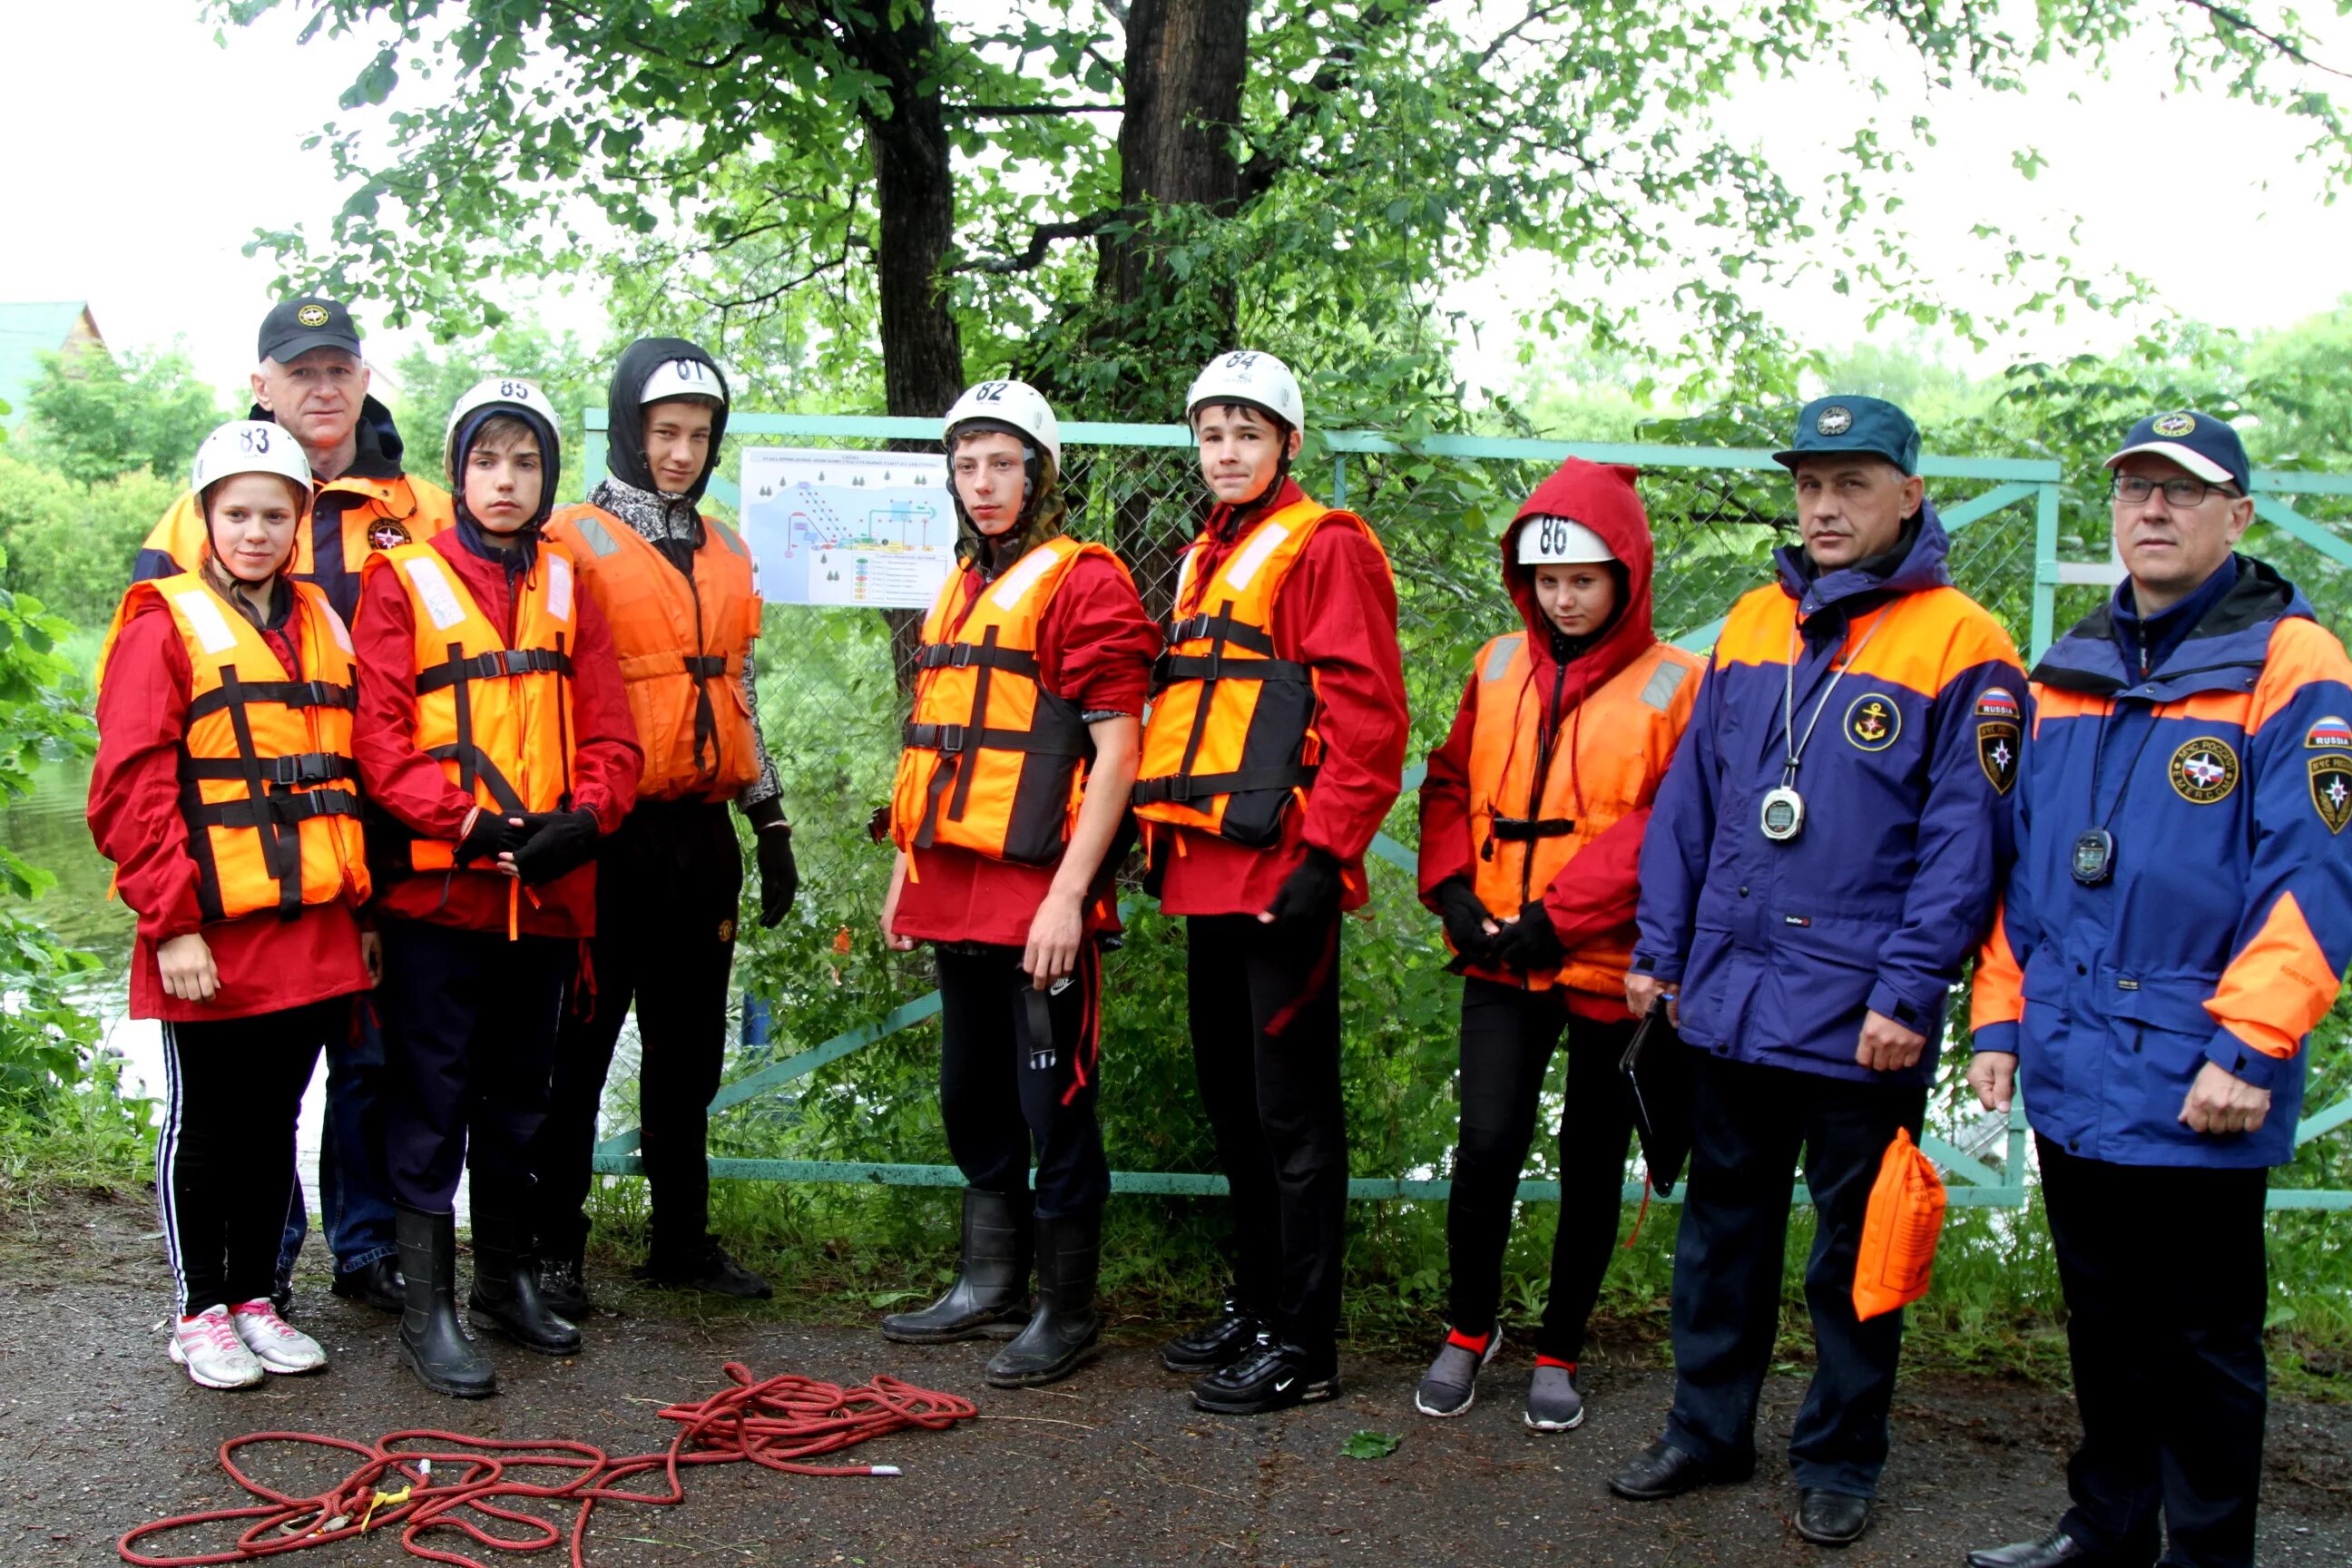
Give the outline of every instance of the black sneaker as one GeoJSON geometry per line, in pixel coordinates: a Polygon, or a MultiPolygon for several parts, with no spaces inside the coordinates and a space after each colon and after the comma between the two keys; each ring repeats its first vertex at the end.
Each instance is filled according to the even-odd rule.
{"type": "Polygon", "coordinates": [[[687,1259],[651,1261],[637,1272],[637,1278],[657,1289],[702,1291],[743,1300],[770,1300],[774,1291],[765,1279],[739,1266],[716,1242],[709,1242],[687,1259]]]}
{"type": "Polygon", "coordinates": [[[1307,1403],[1334,1398],[1341,1391],[1335,1350],[1317,1355],[1296,1344],[1261,1333],[1247,1353],[1232,1364],[1200,1380],[1192,1389],[1196,1407],[1218,1414],[1250,1415],[1268,1413],[1307,1403]]]}
{"type": "Polygon", "coordinates": [[[1160,1356],[1167,1370],[1181,1373],[1210,1373],[1230,1366],[1250,1350],[1265,1328],[1257,1312],[1231,1298],[1223,1301],[1217,1316],[1164,1344],[1160,1356]]]}
{"type": "Polygon", "coordinates": [[[576,1322],[584,1317],[591,1309],[585,1291],[583,1268],[577,1257],[556,1259],[541,1258],[539,1263],[538,1281],[541,1297],[547,1308],[558,1315],[576,1322]]]}

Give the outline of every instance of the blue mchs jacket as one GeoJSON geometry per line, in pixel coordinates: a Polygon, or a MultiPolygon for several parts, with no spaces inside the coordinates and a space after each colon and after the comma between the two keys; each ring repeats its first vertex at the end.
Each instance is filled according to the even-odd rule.
{"type": "Polygon", "coordinates": [[[1998,864],[2006,861],[2006,794],[2013,782],[2023,675],[2011,637],[1989,613],[1950,584],[1948,537],[1930,505],[1922,505],[1906,554],[1880,574],[1854,566],[1812,577],[1796,547],[1778,551],[1780,583],[1744,595],[1727,619],[1675,762],[1661,787],[1642,853],[1635,969],[1677,984],[1683,1038],[1722,1058],[1864,1081],[1930,1082],[1936,1069],[1948,991],[1993,919],[1998,864]],[[1851,659],[1804,749],[1796,782],[1807,812],[1801,835],[1785,844],[1767,839],[1759,822],[1761,799],[1783,780],[1783,701],[1794,658],[1795,723],[1801,738],[1838,660],[1851,659]],[[1887,1075],[1855,1061],[1866,1008],[1927,1035],[1930,1043],[1913,1069],[1887,1075]]]}
{"type": "Polygon", "coordinates": [[[2304,1094],[2305,1039],[2332,1006],[2352,945],[2352,661],[2294,586],[2263,563],[2238,555],[2238,579],[2149,678],[2136,679],[2116,642],[2112,604],[2094,613],[2053,647],[2034,671],[2026,754],[2015,797],[2016,861],[2006,880],[2003,911],[1979,962],[1972,1005],[1976,1048],[2016,1053],[2024,1109],[2038,1131],[2084,1157],[2126,1164],[2255,1168],[2289,1161],[2304,1094]],[[2270,1114],[2254,1133],[2215,1135],[2194,1132],[2178,1117],[2193,1080],[2207,1061],[2273,1093],[2270,1114]],[[2109,879],[2086,886],[2074,876],[2074,843],[2084,829],[2104,822],[2115,843],[2109,879]]]}

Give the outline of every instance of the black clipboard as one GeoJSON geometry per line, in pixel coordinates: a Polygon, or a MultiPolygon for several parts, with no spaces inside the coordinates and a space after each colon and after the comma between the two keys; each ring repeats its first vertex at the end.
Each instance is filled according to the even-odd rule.
{"type": "Polygon", "coordinates": [[[1652,1189],[1661,1196],[1672,1194],[1693,1145],[1693,1066],[1690,1053],[1667,1017],[1667,1003],[1661,997],[1637,1027],[1619,1064],[1634,1114],[1634,1126],[1652,1189]]]}

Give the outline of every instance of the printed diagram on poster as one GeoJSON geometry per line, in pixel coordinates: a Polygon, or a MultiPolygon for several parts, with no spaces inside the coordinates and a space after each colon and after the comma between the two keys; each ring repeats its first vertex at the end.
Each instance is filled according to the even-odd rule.
{"type": "Polygon", "coordinates": [[[753,448],[741,454],[740,486],[743,533],[758,562],[760,589],[765,601],[832,606],[929,608],[953,568],[956,523],[943,464],[936,455],[832,449],[753,448]]]}

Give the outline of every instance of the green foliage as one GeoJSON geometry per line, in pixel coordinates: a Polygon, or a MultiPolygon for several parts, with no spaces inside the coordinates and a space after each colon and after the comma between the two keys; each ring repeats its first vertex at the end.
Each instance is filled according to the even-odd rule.
{"type": "Polygon", "coordinates": [[[1571,333],[1732,393],[1786,390],[1807,362],[1756,303],[1796,274],[1823,268],[1881,323],[1927,324],[1979,344],[2072,309],[2105,310],[2139,297],[2134,280],[2102,279],[1990,223],[1967,258],[1917,258],[1897,216],[1942,89],[2053,91],[2158,36],[2179,78],[2306,121],[2315,155],[2339,178],[2352,157],[2301,21],[2163,0],[2053,0],[2029,15],[1799,0],[1659,8],[1644,1],[1247,6],[1247,47],[1225,195],[1124,191],[1118,134],[1134,17],[1103,0],[972,13],[934,5],[756,7],[728,0],[588,8],[475,0],[209,1],[205,9],[238,24],[300,9],[304,36],[359,33],[385,40],[343,96],[345,110],[390,109],[325,126],[315,139],[352,194],[324,228],[258,234],[294,280],[382,298],[395,326],[414,318],[449,337],[500,323],[499,279],[601,278],[632,327],[693,322],[774,403],[872,407],[881,265],[922,223],[893,225],[877,168],[913,138],[936,137],[952,231],[936,268],[972,374],[1019,368],[1098,417],[1166,416],[1184,373],[1236,335],[1305,363],[1317,406],[1349,422],[1459,421],[1448,322],[1427,301],[1513,251],[1556,261],[1562,285],[1526,301],[1527,342],[1571,333]],[[1816,104],[1851,104],[1846,156],[1819,189],[1791,185],[1769,152],[1715,116],[1743,83],[1801,75],[1822,83],[1816,104]],[[1677,312],[1668,327],[1601,303],[1607,282],[1646,273],[1677,312]],[[2007,308],[1977,315],[1953,304],[1943,276],[1964,264],[2001,280],[2007,308]],[[1899,46],[1883,78],[1846,41],[1866,26],[1899,46]],[[1111,288],[1121,256],[1149,257],[1150,288],[1111,288]]]}
{"type": "Polygon", "coordinates": [[[1395,1452],[1402,1442],[1400,1435],[1360,1428],[1352,1434],[1340,1447],[1341,1457],[1362,1460],[1385,1458],[1395,1452]]]}
{"type": "MultiPolygon", "coordinates": [[[[18,906],[40,897],[55,881],[50,874],[0,847],[0,1126],[15,1125],[56,1108],[85,1078],[84,1059],[98,1037],[98,1020],[68,996],[68,987],[97,966],[93,956],[64,948],[18,906]]],[[[69,670],[55,646],[69,628],[34,600],[0,589],[0,794],[16,800],[31,793],[33,769],[43,758],[88,755],[94,742],[90,723],[67,693],[69,670]]]]}
{"type": "Polygon", "coordinates": [[[572,333],[553,334],[530,320],[509,319],[486,333],[435,350],[419,344],[394,366],[402,389],[395,410],[404,446],[404,465],[409,472],[439,479],[444,469],[443,434],[449,412],[462,395],[478,382],[494,375],[515,375],[532,382],[547,394],[558,411],[563,468],[558,501],[579,500],[584,493],[581,479],[584,431],[582,410],[604,405],[609,359],[583,346],[572,333]]]}
{"type": "Polygon", "coordinates": [[[221,406],[215,390],[198,379],[191,363],[177,347],[158,353],[131,352],[119,358],[101,345],[42,356],[43,374],[30,393],[26,456],[83,485],[95,485],[138,469],[179,485],[204,436],[232,415],[221,406]]]}
{"type": "Polygon", "coordinates": [[[139,468],[84,485],[9,452],[0,452],[0,585],[34,598],[79,626],[101,628],[108,624],[126,585],[142,542],[184,485],[139,468]]]}

